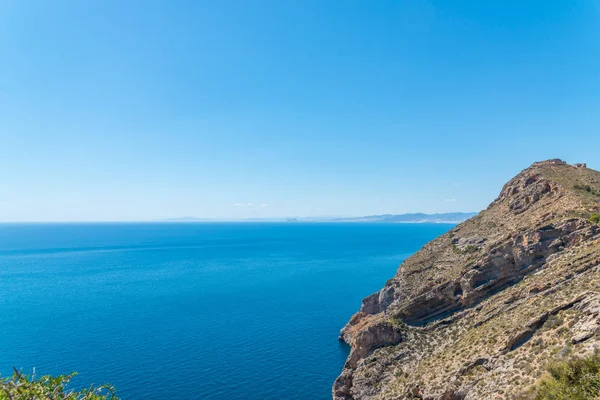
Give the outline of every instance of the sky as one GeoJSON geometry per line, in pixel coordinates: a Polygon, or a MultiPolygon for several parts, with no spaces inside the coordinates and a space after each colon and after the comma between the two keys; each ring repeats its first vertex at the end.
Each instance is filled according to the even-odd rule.
{"type": "Polygon", "coordinates": [[[294,216],[356,216],[386,213],[480,211],[496,197],[505,182],[535,161],[556,157],[600,169],[600,3],[596,0],[551,1],[407,0],[236,0],[195,1],[139,0],[0,0],[0,221],[134,221],[191,216],[202,218],[264,218],[294,216]]]}

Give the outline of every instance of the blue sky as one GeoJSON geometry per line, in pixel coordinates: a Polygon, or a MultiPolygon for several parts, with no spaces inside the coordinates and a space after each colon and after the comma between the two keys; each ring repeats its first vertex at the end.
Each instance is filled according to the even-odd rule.
{"type": "Polygon", "coordinates": [[[486,207],[507,180],[534,161],[557,157],[600,169],[600,4],[596,1],[461,1],[387,0],[219,1],[5,0],[0,3],[0,221],[41,221],[140,220],[186,216],[229,218],[427,212],[476,211],[486,207]]]}

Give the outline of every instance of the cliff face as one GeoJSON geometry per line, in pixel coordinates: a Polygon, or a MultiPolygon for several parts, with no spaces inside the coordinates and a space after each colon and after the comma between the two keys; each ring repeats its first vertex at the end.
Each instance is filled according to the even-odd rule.
{"type": "Polygon", "coordinates": [[[533,164],[506,184],[498,197],[486,210],[429,243],[402,264],[397,273],[380,291],[364,299],[361,308],[342,330],[340,336],[352,349],[342,373],[333,386],[333,398],[337,400],[398,399],[497,399],[528,398],[527,393],[550,359],[570,353],[587,353],[599,344],[600,312],[600,227],[589,220],[591,214],[600,211],[600,172],[572,166],[553,160],[533,164]]]}

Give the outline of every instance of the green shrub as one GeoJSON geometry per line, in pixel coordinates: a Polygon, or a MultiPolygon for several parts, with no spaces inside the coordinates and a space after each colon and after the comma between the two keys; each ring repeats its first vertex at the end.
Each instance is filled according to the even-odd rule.
{"type": "Polygon", "coordinates": [[[600,196],[600,193],[594,188],[589,185],[585,185],[575,184],[577,185],[573,185],[573,188],[577,190],[584,191],[591,194],[596,196],[600,196]]]}
{"type": "Polygon", "coordinates": [[[115,395],[114,388],[108,385],[92,386],[78,391],[67,389],[67,385],[76,374],[62,375],[54,377],[48,375],[36,378],[35,374],[30,375],[24,375],[15,369],[11,377],[4,378],[0,379],[0,400],[119,400],[115,395]]]}
{"type": "Polygon", "coordinates": [[[600,224],[600,214],[598,213],[592,213],[589,219],[592,223],[599,224],[600,224]]]}
{"type": "Polygon", "coordinates": [[[583,185],[577,184],[573,186],[574,189],[581,190],[589,192],[593,191],[590,185],[583,185]]]}
{"type": "Polygon", "coordinates": [[[550,364],[545,375],[541,379],[537,385],[536,391],[535,400],[585,400],[598,399],[600,395],[600,356],[596,354],[585,358],[576,357],[566,361],[561,361],[550,364]]]}
{"type": "Polygon", "coordinates": [[[474,245],[466,245],[463,251],[467,253],[470,253],[477,252],[479,249],[480,248],[474,245]]]}
{"type": "Polygon", "coordinates": [[[455,254],[462,255],[472,253],[479,251],[479,247],[470,244],[463,247],[463,249],[459,248],[456,244],[452,244],[452,249],[455,254]]]}

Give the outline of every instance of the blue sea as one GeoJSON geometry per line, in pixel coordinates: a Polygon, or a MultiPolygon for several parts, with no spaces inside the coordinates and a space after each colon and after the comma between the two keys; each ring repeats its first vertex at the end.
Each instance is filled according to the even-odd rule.
{"type": "Polygon", "coordinates": [[[103,224],[0,224],[0,374],[10,374],[13,366],[29,373],[35,366],[38,375],[80,372],[72,384],[78,387],[107,382],[113,384],[122,399],[205,399],[209,400],[330,399],[332,383],[341,370],[349,349],[337,340],[339,331],[359,307],[362,298],[382,287],[403,260],[427,242],[453,226],[443,224],[297,223],[107,223],[103,224]]]}

